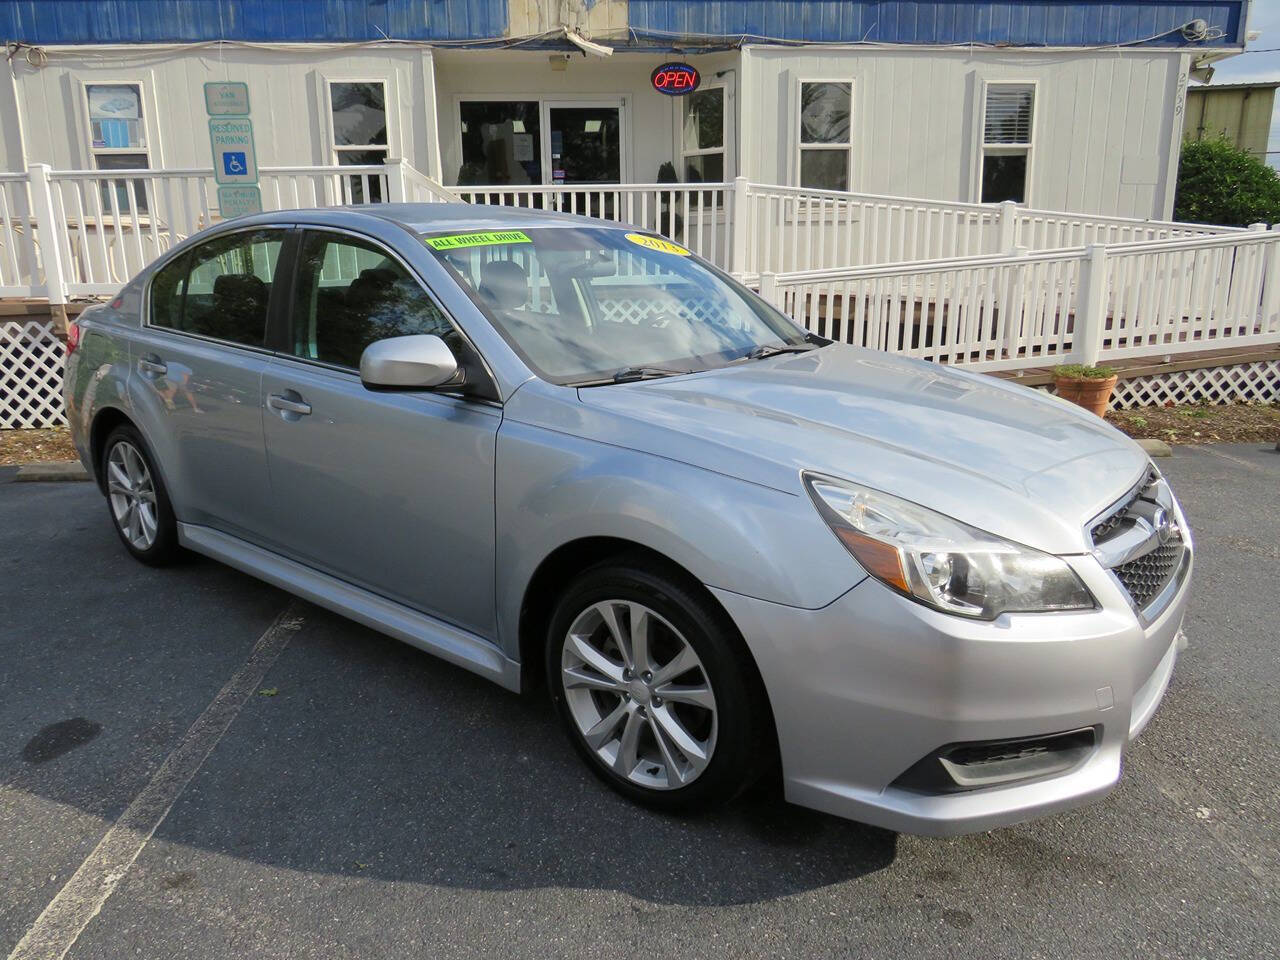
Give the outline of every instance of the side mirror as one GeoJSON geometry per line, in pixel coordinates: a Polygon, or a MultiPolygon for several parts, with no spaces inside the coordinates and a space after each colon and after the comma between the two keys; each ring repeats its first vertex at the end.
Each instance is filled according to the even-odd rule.
{"type": "Polygon", "coordinates": [[[360,378],[367,387],[387,389],[427,389],[453,383],[461,383],[461,372],[453,353],[440,337],[433,335],[411,335],[378,340],[366,347],[360,359],[360,378]]]}

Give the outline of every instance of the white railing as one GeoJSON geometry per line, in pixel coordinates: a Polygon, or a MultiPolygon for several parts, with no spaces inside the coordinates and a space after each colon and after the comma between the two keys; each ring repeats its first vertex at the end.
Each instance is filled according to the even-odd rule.
{"type": "Polygon", "coordinates": [[[398,177],[393,174],[389,177],[390,199],[396,202],[462,202],[462,198],[456,193],[418,171],[404,160],[390,161],[398,165],[402,174],[398,177]]]}
{"type": "Polygon", "coordinates": [[[1066,248],[1080,246],[1189,238],[1199,236],[1238,233],[1244,228],[1150,220],[1142,220],[1094,215],[1084,215],[1040,210],[1013,205],[1013,226],[1009,240],[1014,246],[1036,250],[1066,248]]]}
{"type": "Polygon", "coordinates": [[[44,280],[36,234],[37,222],[33,215],[27,175],[20,173],[0,173],[0,290],[10,291],[10,296],[33,296],[44,280]]]}
{"type": "Polygon", "coordinates": [[[749,184],[750,218],[747,233],[750,242],[741,259],[743,272],[779,272],[860,264],[880,264],[932,260],[988,254],[1013,254],[1020,250],[1053,250],[1093,244],[1172,239],[1223,233],[1239,233],[1239,228],[1044,211],[1008,202],[997,204],[978,204],[749,184]]]}
{"type": "Polygon", "coordinates": [[[752,184],[748,188],[750,210],[746,232],[747,247],[741,258],[744,272],[785,271],[863,264],[885,264],[994,253],[1013,246],[1012,234],[1001,244],[1001,223],[1009,224],[1017,205],[968,204],[752,184]]]}
{"type": "Polygon", "coordinates": [[[340,206],[355,203],[384,202],[389,199],[390,192],[386,167],[381,165],[361,166],[346,166],[261,168],[258,174],[265,210],[340,206]]]}
{"type": "Polygon", "coordinates": [[[979,204],[758,184],[740,178],[723,184],[490,185],[457,187],[458,194],[467,202],[557,210],[632,224],[668,236],[736,275],[922,261],[988,254],[1013,254],[1021,249],[1045,250],[1105,243],[1168,239],[1239,232],[1237,228],[1077,214],[1022,207],[1014,203],[979,204]]]}
{"type": "Polygon", "coordinates": [[[1280,230],[1257,229],[1221,235],[1027,252],[1014,256],[982,256],[927,262],[748,276],[764,297],[812,331],[840,341],[983,370],[1017,369],[1069,362],[1096,363],[1125,357],[1166,355],[1236,346],[1280,343],[1280,230]]]}
{"type": "Polygon", "coordinates": [[[125,171],[108,175],[101,171],[42,171],[36,168],[32,186],[47,186],[55,222],[61,225],[48,249],[57,251],[63,287],[69,297],[112,293],[158,255],[216,220],[216,191],[211,170],[125,171]]]}
{"type": "Polygon", "coordinates": [[[465,186],[453,188],[463,200],[470,203],[539,209],[575,214],[628,224],[666,236],[723,268],[733,268],[731,227],[734,215],[734,184],[608,184],[465,186]]]}
{"type": "MultiPolygon", "coordinates": [[[[110,295],[158,256],[191,235],[223,219],[212,169],[55,171],[37,163],[25,173],[0,174],[0,296],[44,296],[52,303],[65,303],[69,297],[110,295]]],[[[458,197],[398,159],[380,166],[260,167],[259,180],[263,210],[271,210],[392,201],[425,202],[458,201],[458,197]]]]}
{"type": "MultiPolygon", "coordinates": [[[[401,159],[375,166],[269,167],[260,169],[261,202],[266,210],[372,202],[465,201],[575,213],[626,223],[667,236],[737,275],[935,260],[1142,240],[1155,241],[1240,231],[1236,229],[1043,211],[1012,204],[972,204],[754,184],[742,178],[723,184],[606,184],[465,186],[452,191],[424,176],[401,159]]],[[[0,174],[0,296],[47,294],[51,299],[111,293],[169,247],[222,218],[211,170],[56,171],[36,164],[25,174],[0,174]],[[42,223],[51,225],[49,242],[41,242],[42,223]]]]}
{"type": "Polygon", "coordinates": [[[1214,348],[1280,342],[1280,230],[1257,229],[1225,237],[1202,237],[1166,242],[1134,243],[1107,248],[1106,265],[1107,324],[1098,354],[1103,361],[1138,355],[1171,354],[1214,348]]]}

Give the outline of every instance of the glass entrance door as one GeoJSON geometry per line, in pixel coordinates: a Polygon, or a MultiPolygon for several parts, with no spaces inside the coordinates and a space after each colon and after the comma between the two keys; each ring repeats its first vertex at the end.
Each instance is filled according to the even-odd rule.
{"type": "MultiPolygon", "coordinates": [[[[618,184],[622,179],[621,142],[621,107],[616,105],[548,105],[548,133],[550,184],[618,184]]],[[[612,217],[613,195],[593,192],[576,192],[570,197],[563,198],[561,209],[594,216],[612,217]]]]}
{"type": "Polygon", "coordinates": [[[620,108],[616,106],[553,106],[548,107],[549,121],[552,183],[617,183],[621,182],[620,108]]]}

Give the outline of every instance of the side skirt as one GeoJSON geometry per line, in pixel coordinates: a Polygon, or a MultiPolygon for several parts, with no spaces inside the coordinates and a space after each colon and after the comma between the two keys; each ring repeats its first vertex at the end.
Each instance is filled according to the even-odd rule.
{"type": "Polygon", "coordinates": [[[179,522],[177,526],[181,545],[267,582],[325,608],[487,678],[514,692],[520,691],[520,665],[507,657],[492,643],[485,639],[229,535],[204,526],[179,522]]]}

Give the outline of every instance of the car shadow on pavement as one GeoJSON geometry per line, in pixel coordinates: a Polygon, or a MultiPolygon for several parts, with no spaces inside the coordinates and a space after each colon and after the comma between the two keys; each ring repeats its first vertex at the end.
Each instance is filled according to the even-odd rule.
{"type": "Polygon", "coordinates": [[[863,876],[893,863],[897,835],[784,803],[775,775],[720,811],[696,816],[663,815],[628,803],[594,778],[572,751],[542,691],[517,697],[471,674],[323,611],[308,607],[307,623],[267,678],[269,695],[254,696],[158,833],[156,838],[290,869],[489,890],[553,887],[617,890],[654,903],[727,905],[765,901],[863,876]]]}

